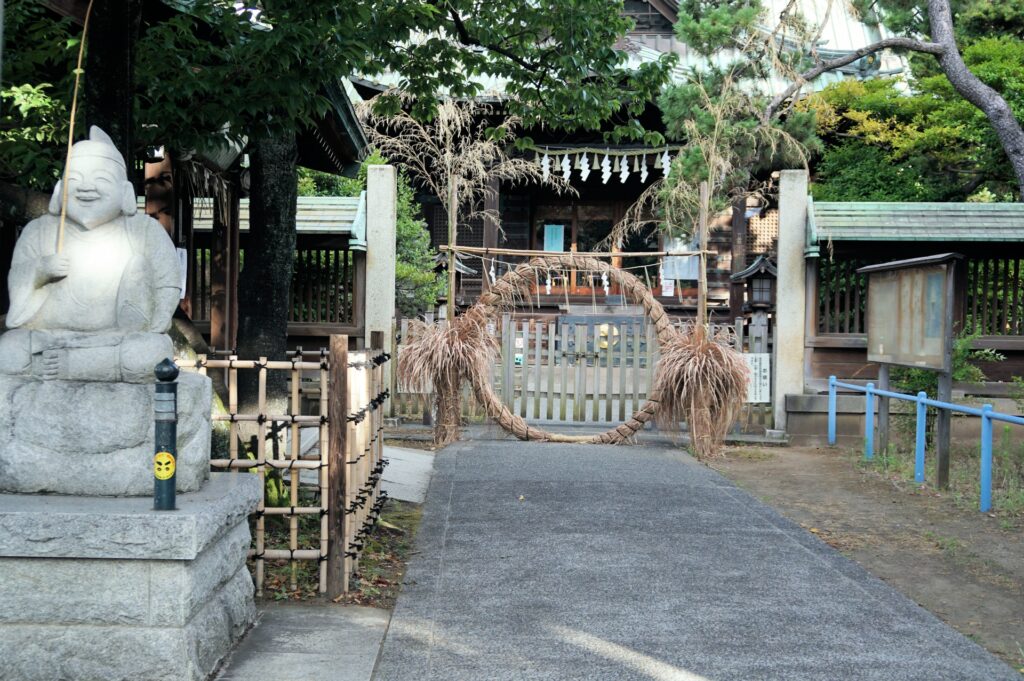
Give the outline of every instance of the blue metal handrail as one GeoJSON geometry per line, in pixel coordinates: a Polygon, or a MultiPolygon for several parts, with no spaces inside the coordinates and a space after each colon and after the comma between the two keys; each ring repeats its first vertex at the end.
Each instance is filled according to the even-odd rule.
{"type": "Polygon", "coordinates": [[[1024,418],[994,411],[990,404],[984,404],[980,409],[931,399],[923,391],[913,395],[878,389],[870,382],[863,386],[838,381],[835,376],[830,376],[828,400],[828,445],[836,445],[837,387],[864,393],[865,399],[864,453],[867,460],[874,459],[874,400],[876,396],[916,403],[915,476],[916,483],[924,482],[926,427],[926,414],[928,406],[981,417],[981,428],[980,500],[979,507],[982,512],[990,512],[992,504],[992,459],[993,421],[1024,425],[1024,418]]]}

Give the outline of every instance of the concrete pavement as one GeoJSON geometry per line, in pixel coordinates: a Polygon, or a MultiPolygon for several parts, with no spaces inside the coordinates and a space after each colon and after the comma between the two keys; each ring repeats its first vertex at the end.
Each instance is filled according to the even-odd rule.
{"type": "Polygon", "coordinates": [[[215,681],[255,681],[259,680],[292,681],[365,681],[370,678],[381,642],[387,628],[390,612],[376,608],[327,604],[262,603],[260,607],[259,619],[215,677],[215,681]]]}
{"type": "Polygon", "coordinates": [[[414,556],[373,676],[377,681],[540,679],[653,679],[661,681],[739,680],[1021,681],[1016,672],[859,567],[705,467],[672,448],[575,446],[505,441],[467,441],[438,453],[414,556]]]}
{"type": "Polygon", "coordinates": [[[424,503],[429,481],[432,474],[435,453],[416,449],[397,447],[384,444],[384,456],[390,463],[384,470],[381,481],[381,487],[391,498],[416,503],[424,503]]]}
{"type": "MultiPolygon", "coordinates": [[[[390,612],[374,608],[326,603],[277,603],[264,601],[259,604],[260,610],[258,622],[247,634],[216,677],[216,681],[253,681],[261,679],[280,681],[366,681],[370,678],[390,616],[390,612]]],[[[382,486],[393,499],[423,503],[433,466],[434,453],[385,445],[384,455],[391,461],[382,478],[382,486]]],[[[316,483],[316,471],[303,471],[303,483],[316,483]],[[307,481],[306,473],[313,474],[307,481]]]]}

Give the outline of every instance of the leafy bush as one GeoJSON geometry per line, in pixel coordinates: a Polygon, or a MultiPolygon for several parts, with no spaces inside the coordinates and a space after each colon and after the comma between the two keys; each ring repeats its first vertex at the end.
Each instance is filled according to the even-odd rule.
{"type": "MultiPolygon", "coordinates": [[[[990,349],[975,350],[970,347],[979,334],[962,334],[954,340],[952,358],[952,376],[954,381],[973,383],[980,383],[986,380],[986,376],[974,362],[985,361],[1002,361],[1007,358],[997,351],[990,349]]],[[[894,390],[915,394],[923,390],[932,398],[937,394],[938,380],[938,373],[930,370],[905,367],[893,367],[890,376],[894,390]]]]}

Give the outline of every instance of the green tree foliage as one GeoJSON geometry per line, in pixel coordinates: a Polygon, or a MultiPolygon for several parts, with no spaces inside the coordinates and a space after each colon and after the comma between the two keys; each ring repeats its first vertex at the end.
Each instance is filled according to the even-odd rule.
{"type": "MultiPolygon", "coordinates": [[[[421,214],[412,184],[404,171],[400,171],[398,177],[396,239],[397,256],[396,267],[396,306],[403,317],[414,317],[433,307],[444,288],[444,279],[436,273],[427,225],[421,214]]],[[[379,153],[374,152],[362,164],[357,178],[348,178],[300,168],[298,184],[300,196],[357,196],[366,189],[368,166],[388,163],[379,153]]]]}
{"type": "MultiPolygon", "coordinates": [[[[683,82],[669,86],[658,100],[669,139],[684,145],[658,200],[663,229],[674,235],[690,232],[699,209],[697,197],[699,184],[707,179],[711,189],[711,210],[715,213],[748,194],[764,191],[773,170],[803,164],[809,151],[817,149],[814,112],[800,109],[765,121],[761,115],[767,105],[773,64],[779,65],[778,54],[771,43],[773,38],[762,35],[757,28],[765,19],[763,5],[757,0],[730,0],[724,3],[707,0],[682,0],[679,7],[679,19],[675,28],[677,37],[704,60],[702,64],[688,73],[683,82]]],[[[633,228],[641,223],[633,220],[633,228]]]]}
{"type": "MultiPolygon", "coordinates": [[[[609,117],[617,116],[616,138],[658,141],[658,135],[644,130],[635,117],[666,81],[673,57],[627,69],[626,55],[614,45],[629,30],[631,21],[621,16],[622,3],[603,0],[476,2],[472,0],[313,0],[279,0],[261,3],[265,10],[254,23],[250,11],[238,12],[221,0],[193,0],[186,11],[143,24],[136,48],[137,124],[140,144],[170,144],[183,149],[210,147],[231,139],[254,139],[311,124],[330,108],[323,86],[355,74],[371,77],[389,71],[402,76],[401,88],[414,97],[416,114],[428,118],[440,96],[469,97],[482,92],[482,79],[499,78],[510,96],[508,106],[528,124],[541,123],[567,129],[598,129],[609,117]]],[[[67,103],[79,29],[31,0],[18,0],[8,5],[3,82],[11,84],[4,98],[27,103],[26,112],[5,105],[4,135],[25,137],[49,130],[48,136],[36,141],[51,151],[50,162],[58,161],[62,133],[66,137],[67,103]],[[25,86],[42,90],[55,102],[41,104],[25,86]]],[[[18,165],[11,154],[12,167],[0,168],[7,178],[24,178],[24,164],[18,165]]],[[[400,106],[398,98],[381,98],[381,109],[400,106]]]]}
{"type": "Polygon", "coordinates": [[[848,140],[838,145],[828,148],[816,166],[815,181],[812,186],[813,198],[820,201],[940,201],[945,188],[924,173],[911,162],[894,163],[887,151],[878,146],[871,145],[859,140],[848,140]]]}
{"type": "MultiPolygon", "coordinates": [[[[915,78],[909,89],[903,80],[842,81],[809,98],[802,106],[818,112],[819,132],[829,144],[817,167],[814,196],[823,200],[962,201],[981,194],[1011,201],[1017,186],[1016,178],[998,137],[984,114],[957,94],[942,73],[915,78]]],[[[964,59],[970,69],[985,83],[1002,92],[1019,119],[1024,120],[1024,41],[1010,36],[980,38],[964,48],[964,59]]]]}
{"type": "MultiPolygon", "coordinates": [[[[989,36],[1003,36],[1024,38],[1024,11],[1019,0],[951,0],[950,4],[956,22],[955,27],[958,41],[967,42],[989,36]]],[[[853,0],[853,5],[867,21],[876,20],[882,23],[892,32],[907,35],[928,35],[929,31],[927,2],[919,0],[853,0]]]]}
{"type": "MultiPolygon", "coordinates": [[[[298,196],[357,196],[365,187],[365,179],[353,178],[318,171],[301,167],[297,168],[298,181],[298,196]]],[[[360,169],[360,176],[365,165],[364,163],[360,169]]]]}
{"type": "Polygon", "coordinates": [[[726,49],[736,47],[738,36],[755,30],[763,12],[760,2],[748,0],[684,0],[680,4],[677,23],[675,29],[677,36],[691,49],[702,55],[711,55],[726,49]]]}
{"type": "Polygon", "coordinates": [[[78,38],[70,19],[55,20],[41,3],[22,1],[7,4],[5,18],[6,42],[0,91],[0,178],[17,178],[18,184],[26,188],[49,191],[57,178],[62,161],[60,155],[68,134],[69,96],[73,79],[73,59],[77,55],[78,38]]]}
{"type": "MultiPolygon", "coordinates": [[[[261,13],[220,0],[191,0],[166,3],[178,11],[169,18],[145,12],[134,50],[136,141],[141,145],[164,145],[174,150],[204,149],[245,138],[249,141],[254,190],[249,241],[261,245],[241,273],[239,351],[251,356],[281,356],[285,350],[286,306],[275,302],[286,298],[294,256],[294,200],[296,192],[295,133],[319,120],[330,109],[329,90],[351,75],[373,77],[385,72],[396,74],[418,117],[429,118],[441,97],[471,97],[482,92],[486,82],[500,81],[508,94],[507,107],[528,125],[538,124],[565,129],[599,130],[606,120],[616,118],[612,139],[661,142],[661,135],[644,130],[637,117],[666,81],[675,59],[670,56],[629,69],[626,54],[615,46],[633,24],[622,16],[623,0],[507,0],[498,4],[470,0],[263,0],[261,13]]],[[[42,39],[38,45],[65,75],[73,70],[66,40],[42,39]]],[[[17,54],[36,45],[28,34],[11,32],[5,53],[17,54]]],[[[16,86],[54,81],[29,69],[10,82],[16,86]]],[[[49,165],[60,168],[60,132],[46,148],[53,154],[49,165]]],[[[403,99],[392,95],[380,99],[381,111],[396,110],[403,99]]],[[[7,180],[24,181],[24,167],[8,168],[7,180]]],[[[10,126],[35,129],[41,122],[23,117],[10,126]]],[[[53,92],[66,102],[71,91],[53,92]]]]}

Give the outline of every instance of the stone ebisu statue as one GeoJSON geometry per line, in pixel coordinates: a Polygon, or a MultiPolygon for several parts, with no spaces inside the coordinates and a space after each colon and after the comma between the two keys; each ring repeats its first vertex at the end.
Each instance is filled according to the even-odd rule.
{"type": "Polygon", "coordinates": [[[221,474],[210,481],[211,380],[196,372],[183,372],[178,378],[176,453],[157,451],[154,434],[154,366],[174,353],[167,332],[180,296],[179,260],[170,238],[157,221],[136,213],[136,198],[122,156],[103,132],[93,127],[88,139],[73,145],[66,176],[67,199],[63,239],[59,229],[64,187],[57,185],[47,214],[29,223],[18,240],[9,277],[11,302],[0,347],[0,592],[21,596],[17,618],[0,618],[0,679],[130,679],[204,681],[255,618],[252,581],[244,561],[251,539],[247,519],[264,493],[256,476],[221,474]],[[177,512],[153,511],[154,477],[173,466],[179,499],[177,512]],[[72,600],[76,607],[49,607],[72,600]]]}
{"type": "Polygon", "coordinates": [[[67,172],[67,208],[62,247],[58,253],[58,237],[63,187],[58,181],[49,204],[49,213],[28,223],[16,245],[9,277],[11,303],[5,325],[11,330],[0,336],[0,373],[51,380],[152,382],[154,365],[174,353],[167,331],[181,295],[179,265],[174,245],[158,222],[138,212],[133,185],[128,181],[125,160],[107,135],[95,126],[87,139],[74,143],[67,172]]]}
{"type": "MultiPolygon", "coordinates": [[[[173,243],[159,222],[137,211],[134,188],[128,180],[125,160],[106,134],[94,126],[88,139],[74,143],[66,174],[67,202],[63,239],[59,239],[63,185],[57,183],[47,214],[28,223],[16,244],[9,277],[10,304],[5,331],[0,337],[0,492],[102,495],[152,495],[154,367],[174,353],[168,331],[181,294],[179,262],[173,243]]],[[[207,377],[185,372],[178,378],[178,447],[176,480],[178,493],[198,490],[209,473],[211,387],[207,377]]]]}

